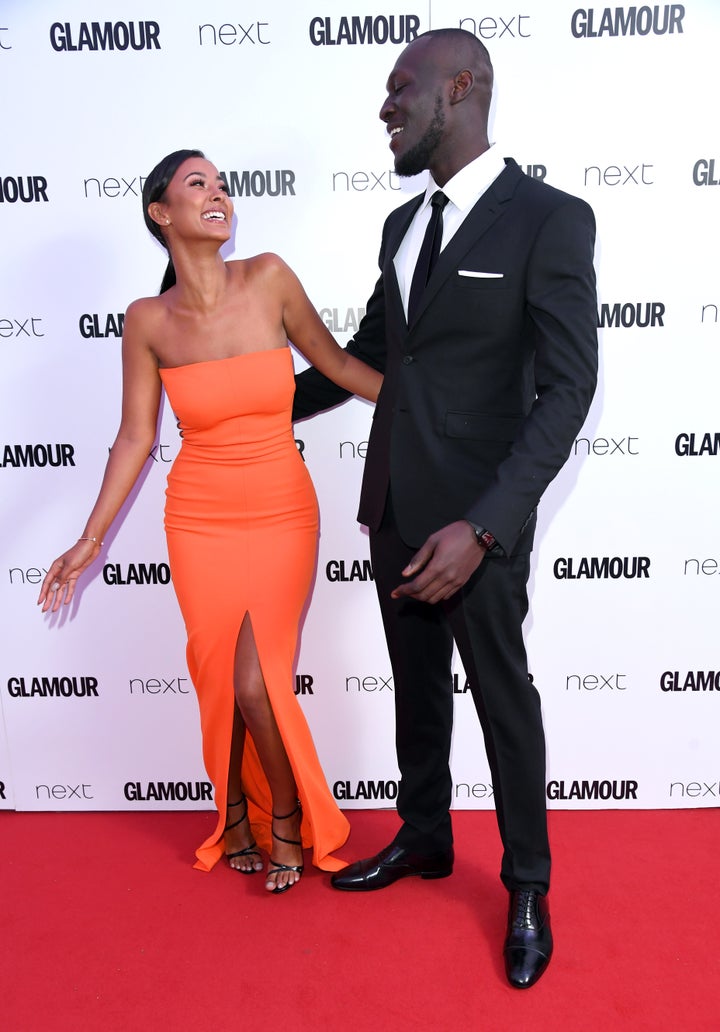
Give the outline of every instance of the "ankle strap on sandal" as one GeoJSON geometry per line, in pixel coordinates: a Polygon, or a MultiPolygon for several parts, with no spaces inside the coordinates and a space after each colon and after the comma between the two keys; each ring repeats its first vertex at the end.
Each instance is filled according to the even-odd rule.
{"type": "Polygon", "coordinates": [[[283,820],[288,819],[298,813],[302,809],[300,800],[298,798],[295,808],[291,812],[285,815],[277,815],[273,812],[271,817],[275,820],[283,820]]]}

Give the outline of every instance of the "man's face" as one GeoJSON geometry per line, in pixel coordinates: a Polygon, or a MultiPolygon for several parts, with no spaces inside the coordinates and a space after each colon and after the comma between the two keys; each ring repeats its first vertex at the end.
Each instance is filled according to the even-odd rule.
{"type": "Polygon", "coordinates": [[[423,58],[423,51],[428,48],[418,45],[411,45],[400,56],[387,82],[387,97],[378,116],[384,121],[391,136],[390,147],[395,157],[395,171],[402,176],[413,176],[431,167],[442,143],[445,129],[445,114],[439,76],[433,63],[423,58]]]}

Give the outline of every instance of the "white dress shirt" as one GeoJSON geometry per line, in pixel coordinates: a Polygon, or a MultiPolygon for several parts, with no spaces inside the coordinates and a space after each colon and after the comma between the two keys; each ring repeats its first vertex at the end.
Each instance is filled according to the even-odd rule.
{"type": "MultiPolygon", "coordinates": [[[[504,159],[496,145],[491,145],[489,149],[458,171],[442,188],[449,201],[443,212],[443,230],[441,250],[446,246],[478,200],[505,168],[504,159]]],[[[430,175],[423,202],[415,215],[395,256],[394,262],[404,308],[407,317],[409,295],[413,274],[426,229],[430,219],[431,210],[430,199],[439,188],[430,175]]]]}

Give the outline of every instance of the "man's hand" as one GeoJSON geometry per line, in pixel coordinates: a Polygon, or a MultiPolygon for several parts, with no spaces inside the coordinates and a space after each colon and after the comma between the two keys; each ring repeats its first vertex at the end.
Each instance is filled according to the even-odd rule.
{"type": "Polygon", "coordinates": [[[429,603],[435,603],[449,598],[464,585],[481,563],[487,550],[478,543],[473,529],[467,521],[461,520],[444,527],[430,536],[402,572],[403,576],[414,578],[391,591],[391,598],[411,597],[429,603]]]}

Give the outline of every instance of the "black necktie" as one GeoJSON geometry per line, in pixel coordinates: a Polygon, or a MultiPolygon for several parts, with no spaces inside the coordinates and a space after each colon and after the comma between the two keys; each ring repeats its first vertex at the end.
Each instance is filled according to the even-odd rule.
{"type": "Polygon", "coordinates": [[[412,323],[421,298],[440,251],[443,230],[442,217],[443,209],[448,202],[448,198],[442,191],[438,190],[431,197],[432,212],[419,253],[412,279],[408,303],[408,323],[412,323]]]}

